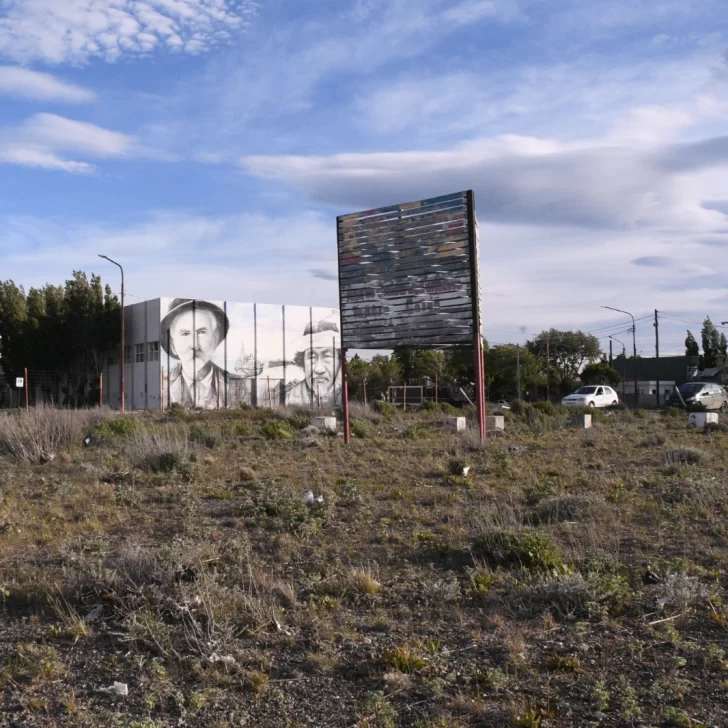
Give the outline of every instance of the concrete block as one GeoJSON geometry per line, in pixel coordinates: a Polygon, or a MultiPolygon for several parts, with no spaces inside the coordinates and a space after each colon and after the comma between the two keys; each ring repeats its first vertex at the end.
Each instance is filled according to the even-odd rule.
{"type": "Polygon", "coordinates": [[[330,416],[322,416],[320,417],[314,417],[312,421],[312,425],[320,430],[325,430],[331,432],[336,432],[338,426],[336,417],[330,416]]]}
{"type": "Polygon", "coordinates": [[[573,417],[571,421],[571,425],[579,429],[588,429],[592,427],[592,415],[588,414],[583,415],[577,415],[573,417]]]}
{"type": "Polygon", "coordinates": [[[452,432],[460,432],[465,431],[467,426],[465,417],[448,417],[445,422],[445,429],[452,432]]]}
{"type": "Polygon", "coordinates": [[[486,416],[486,432],[501,431],[505,431],[505,420],[504,416],[486,416]]]}
{"type": "Polygon", "coordinates": [[[719,416],[717,412],[693,412],[689,414],[689,422],[691,426],[698,428],[704,428],[709,424],[719,424],[719,416]]]}

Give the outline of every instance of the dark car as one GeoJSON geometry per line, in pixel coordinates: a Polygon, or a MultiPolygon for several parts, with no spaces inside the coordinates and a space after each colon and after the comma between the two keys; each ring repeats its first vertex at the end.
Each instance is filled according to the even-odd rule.
{"type": "MultiPolygon", "coordinates": [[[[728,393],[725,388],[720,385],[712,383],[696,382],[688,382],[680,385],[679,389],[680,393],[687,407],[693,409],[718,410],[722,412],[728,412],[728,393]]],[[[668,400],[668,406],[681,406],[680,400],[676,392],[673,391],[668,400]]]]}

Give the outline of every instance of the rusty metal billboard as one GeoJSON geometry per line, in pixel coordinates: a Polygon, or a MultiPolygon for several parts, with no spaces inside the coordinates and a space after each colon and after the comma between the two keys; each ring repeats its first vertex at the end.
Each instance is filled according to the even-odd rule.
{"type": "Polygon", "coordinates": [[[396,346],[441,347],[451,345],[471,345],[480,330],[477,227],[472,190],[429,199],[340,216],[337,220],[339,275],[343,347],[356,349],[389,348],[396,346]]]}

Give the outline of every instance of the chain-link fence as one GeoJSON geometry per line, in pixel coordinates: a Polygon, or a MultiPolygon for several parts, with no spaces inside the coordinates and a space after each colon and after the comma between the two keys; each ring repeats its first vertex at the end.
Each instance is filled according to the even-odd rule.
{"type": "Polygon", "coordinates": [[[74,374],[58,371],[25,370],[17,376],[5,374],[0,375],[0,409],[20,408],[27,406],[49,405],[65,407],[86,407],[100,404],[102,381],[101,377],[74,374]]]}

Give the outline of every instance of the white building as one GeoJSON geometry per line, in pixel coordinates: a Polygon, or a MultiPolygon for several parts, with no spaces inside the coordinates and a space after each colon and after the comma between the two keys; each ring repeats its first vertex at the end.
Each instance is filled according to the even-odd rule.
{"type": "MultiPolygon", "coordinates": [[[[255,406],[275,406],[279,404],[305,404],[332,407],[341,401],[339,311],[334,309],[204,300],[158,298],[125,307],[125,405],[127,409],[161,409],[176,401],[186,407],[217,408],[245,403],[255,406]]],[[[104,374],[104,403],[117,408],[120,404],[120,369],[118,352],[107,359],[104,374]]]]}

